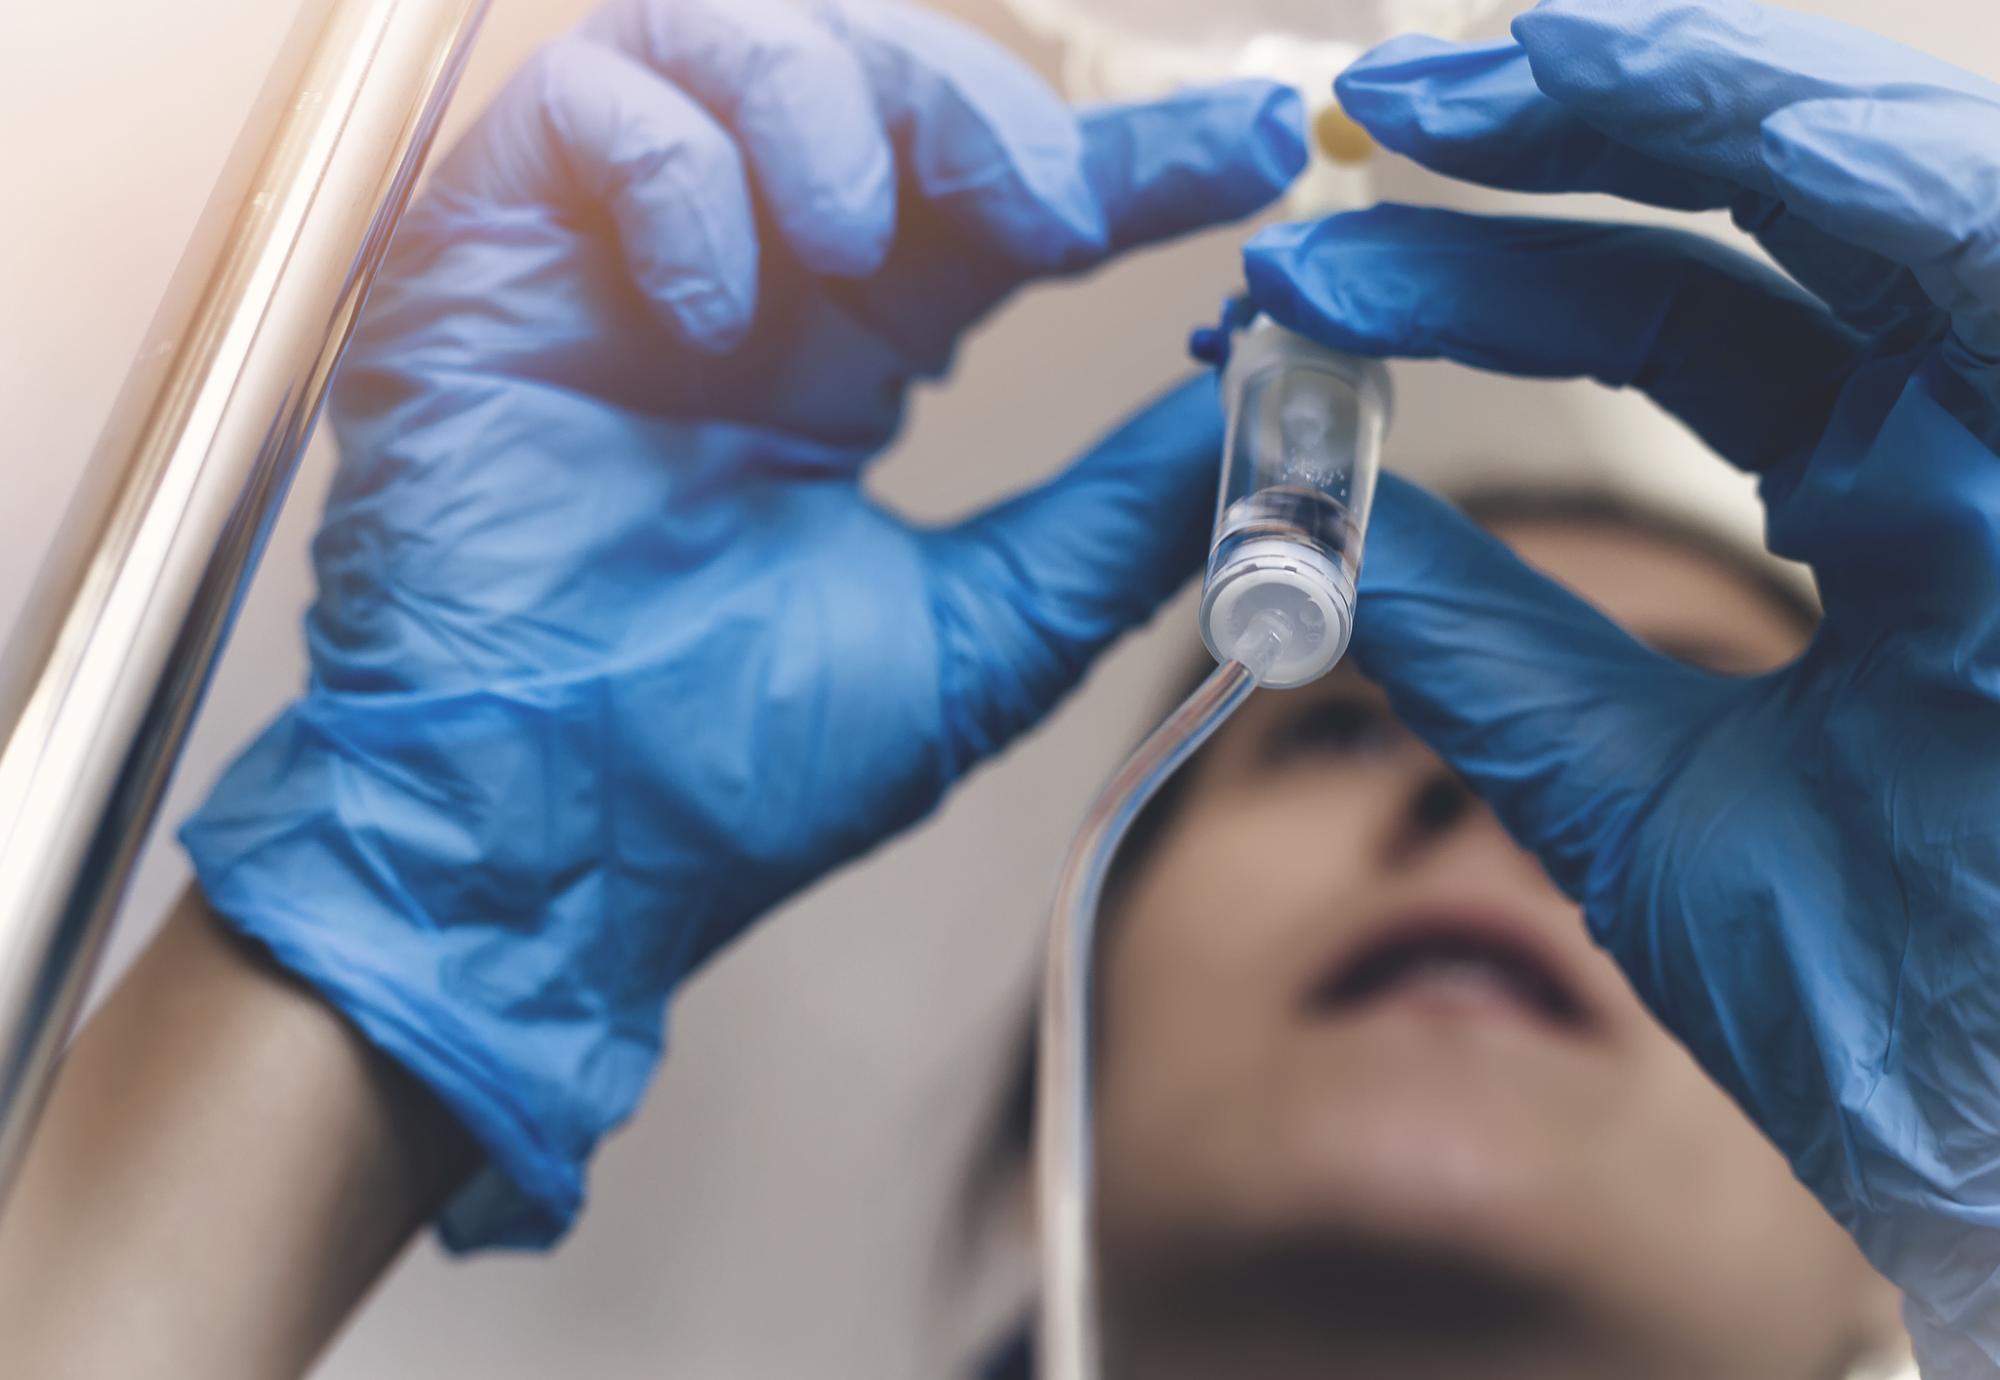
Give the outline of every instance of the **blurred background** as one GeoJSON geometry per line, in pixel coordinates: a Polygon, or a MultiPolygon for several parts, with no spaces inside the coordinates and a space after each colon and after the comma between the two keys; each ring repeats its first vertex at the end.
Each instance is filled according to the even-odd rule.
{"type": "MultiPolygon", "coordinates": [[[[934,820],[791,904],[686,989],[675,1012],[672,1053],[651,1101],[599,1159],[583,1225],[554,1257],[452,1261],[421,1245],[319,1368],[328,1380],[430,1376],[935,1379],[959,1326],[951,1222],[962,1173],[1025,1015],[1052,875],[1089,795],[1154,717],[1197,643],[1186,598],[1109,658],[1055,720],[968,784],[934,820]]],[[[99,0],[88,7],[25,2],[0,9],[0,302],[0,412],[8,431],[0,519],[0,628],[12,626],[48,536],[292,14],[286,0],[99,0]]],[[[979,331],[948,385],[919,397],[905,438],[876,474],[880,491],[918,515],[949,517],[1046,475],[1136,402],[1185,371],[1184,338],[1235,284],[1238,229],[1132,258],[1088,281],[1034,290],[979,331]]],[[[1757,533],[1746,488],[1645,405],[1588,385],[1526,386],[1423,365],[1402,369],[1389,464],[1444,486],[1467,474],[1594,471],[1757,533]]],[[[305,550],[332,462],[323,443],[313,448],[250,597],[115,939],[106,980],[134,953],[188,876],[170,831],[236,748],[304,678],[297,624],[311,591],[305,550]]],[[[1989,0],[1796,0],[1792,7],[1854,21],[2000,76],[2000,32],[1989,0]]],[[[577,20],[586,0],[498,0],[454,110],[448,140],[536,44],[577,20]]],[[[1054,81],[1090,84],[1078,58],[994,0],[941,0],[939,7],[1011,44],[1054,81]]],[[[1377,159],[1376,191],[1392,198],[1481,208],[1509,204],[1377,159]]],[[[1579,198],[1558,214],[1632,214],[1579,198]]],[[[1499,33],[1512,6],[1482,20],[1476,32],[1499,33]]]]}

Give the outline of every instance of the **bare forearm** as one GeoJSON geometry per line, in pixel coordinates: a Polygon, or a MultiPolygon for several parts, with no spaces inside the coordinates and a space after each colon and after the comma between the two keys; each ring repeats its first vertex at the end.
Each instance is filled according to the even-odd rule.
{"type": "Polygon", "coordinates": [[[70,1051],[21,1177],[0,1218],[0,1373],[54,1377],[142,1374],[223,1380],[296,1374],[309,1363],[464,1169],[463,1136],[445,1113],[366,1045],[332,1010],[221,929],[192,892],[70,1051]]]}

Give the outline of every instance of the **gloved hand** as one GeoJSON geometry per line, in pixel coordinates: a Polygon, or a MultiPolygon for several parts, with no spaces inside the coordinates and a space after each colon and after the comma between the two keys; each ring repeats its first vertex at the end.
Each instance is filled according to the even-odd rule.
{"type": "Polygon", "coordinates": [[[312,684],[231,769],[183,835],[212,905],[330,997],[366,1034],[432,1086],[484,1144],[490,1167],[447,1211],[449,1243],[546,1243],[577,1211],[589,1151],[635,1104],[662,1048],[665,1004],[676,980],[778,900],[928,811],[953,781],[1046,712],[1108,641],[1145,615],[1201,560],[1220,427],[1208,384],[1178,391],[1045,487],[952,528],[918,528],[867,497],[862,467],[891,440],[912,382],[943,371],[959,333],[1018,284],[1264,205],[1304,159],[1297,97],[1253,82],[1077,116],[995,47],[944,20],[889,1],[808,10],[787,0],[619,0],[531,62],[449,158],[403,225],[334,393],[342,458],[315,553],[320,592],[308,619],[312,684]]]}
{"type": "Polygon", "coordinates": [[[1409,724],[1466,776],[1572,897],[1648,1003],[1788,1155],[1796,1171],[1906,1294],[1927,1376],[1993,1375],[2000,1356],[2000,453],[2000,87],[1857,30],[1740,0],[1551,0],[1515,23],[1515,42],[1473,48],[1406,38],[1370,54],[1338,84],[1345,106],[1385,144],[1441,171],[1513,189],[1607,192],[1679,210],[1730,207],[1797,282],[1695,237],[1658,229],[1464,216],[1392,206],[1264,234],[1246,255],[1255,303],[1290,326],[1343,349],[1640,387],[1761,483],[1771,548],[1813,567],[1825,605],[1825,625],[1797,665],[1760,679],[1722,679],[1653,655],[1432,499],[1385,479],[1373,520],[1354,650],[1409,724]]]}

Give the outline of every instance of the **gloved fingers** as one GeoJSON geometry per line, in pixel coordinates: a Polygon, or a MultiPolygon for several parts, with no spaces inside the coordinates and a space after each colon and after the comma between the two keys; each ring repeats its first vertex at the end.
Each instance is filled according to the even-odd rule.
{"type": "Polygon", "coordinates": [[[1941,354],[1912,374],[1907,360],[1886,360],[1859,370],[1840,407],[1849,425],[1782,486],[1764,485],[1771,549],[1813,567],[1833,642],[1856,656],[1894,657],[1905,673],[1986,699],[2000,693],[2000,623],[1992,593],[2000,584],[2000,464],[1996,459],[1991,388],[1983,392],[1941,354]],[[1968,425],[1984,417],[1988,430],[1984,437],[1968,425]]]}
{"type": "Polygon", "coordinates": [[[528,63],[440,174],[444,188],[514,206],[549,209],[587,221],[592,207],[607,208],[622,247],[628,273],[665,324],[699,349],[724,350],[740,340],[752,322],[758,283],[759,243],[750,191],[736,142],[692,99],[619,52],[582,39],[566,37],[546,46],[528,63]]]}
{"type": "Polygon", "coordinates": [[[1211,226],[1237,221],[1269,205],[1292,183],[1308,162],[1302,98],[1293,88],[1264,80],[1247,80],[1190,88],[1158,101],[1094,107],[1081,113],[1086,179],[1103,210],[1109,253],[1115,254],[1211,226]]]}
{"type": "Polygon", "coordinates": [[[1745,189],[1731,178],[1654,157],[1607,135],[1547,95],[1535,81],[1525,48],[1511,40],[1468,45],[1426,35],[1396,37],[1364,54],[1336,79],[1335,90],[1343,109],[1384,146],[1448,177],[1528,193],[1598,192],[1674,210],[1705,211],[1729,206],[1745,189]]]}
{"type": "Polygon", "coordinates": [[[2000,625],[1993,619],[1991,592],[2000,581],[2000,492],[1995,453],[2000,450],[2000,103],[1944,92],[1928,103],[1841,101],[1799,103],[1772,117],[1764,129],[1764,157],[1786,198],[1808,217],[1841,223],[1857,242],[1913,266],[1926,291],[1950,313],[1951,333],[1911,379],[1908,363],[1891,360],[1860,374],[1844,408],[1866,441],[1820,457],[1789,498],[1772,504],[1774,545],[1815,565],[1831,622],[1858,637],[1884,636],[1933,649],[1927,663],[1946,679],[1990,695],[2000,663],[2000,625]]]}
{"type": "MultiPolygon", "coordinates": [[[[1927,103],[1848,100],[1799,103],[1775,114],[1764,127],[1763,154],[1782,195],[1806,217],[1841,228],[1855,242],[1911,268],[1927,293],[1949,314],[1960,342],[1983,362],[1989,374],[2000,374],[2000,89],[1989,100],[1943,92],[1927,103]]],[[[1989,379],[1985,387],[2000,395],[2000,379],[1989,379]]]]}
{"type": "Polygon", "coordinates": [[[904,3],[825,0],[825,11],[853,44],[867,70],[902,161],[906,184],[937,216],[1026,276],[1088,267],[1119,248],[1240,216],[1270,201],[1304,164],[1305,151],[1299,103],[1269,83],[1242,82],[1139,106],[1109,107],[1079,116],[1030,69],[987,39],[946,18],[904,3]]]}
{"type": "Polygon", "coordinates": [[[1753,236],[1778,265],[1827,304],[1842,321],[1869,338],[1880,353],[1891,354],[1913,349],[1941,337],[1949,328],[1949,320],[1909,267],[1838,240],[1778,198],[1752,195],[1739,200],[1731,214],[1737,226],[1753,236]]]}
{"type": "Polygon", "coordinates": [[[1638,386],[1736,465],[1762,473],[1812,449],[1861,350],[1860,341],[1819,303],[1767,268],[1701,237],[1658,228],[1480,216],[1388,205],[1312,223],[1276,227],[1253,238],[1244,254],[1252,302],[1281,323],[1333,347],[1369,355],[1448,359],[1488,370],[1538,377],[1591,377],[1610,386],[1638,386]]]}
{"type": "MultiPolygon", "coordinates": [[[[1781,199],[1828,234],[1904,263],[1938,297],[1930,272],[1942,242],[1965,244],[1991,232],[2000,192],[1995,192],[1993,131],[2000,128],[2000,87],[1949,64],[1850,26],[1748,0],[1549,0],[1513,25],[1540,88],[1603,134],[1652,157],[1781,199]],[[1853,138],[1851,128],[1819,126],[1831,109],[1860,113],[1862,130],[1882,136],[1873,142],[1853,138]],[[1923,134],[1956,126],[1956,134],[1943,142],[1923,134]]],[[[1990,257],[1974,250],[1969,276],[1954,281],[1979,296],[1991,291],[1990,257]]],[[[1946,291],[1939,304],[1953,310],[1955,291],[1946,291]]]]}
{"type": "Polygon", "coordinates": [[[1047,269],[1080,255],[1101,252],[1107,234],[1102,213],[1083,175],[1082,136],[1075,114],[1032,70],[992,41],[952,20],[895,0],[819,0],[820,17],[849,45],[863,68],[899,159],[904,186],[977,244],[1023,266],[1047,269]]]}
{"type": "Polygon", "coordinates": [[[1945,323],[1938,308],[1905,266],[1838,238],[1793,212],[1779,197],[1749,188],[1721,172],[1669,162],[1606,133],[1543,91],[1530,67],[1527,50],[1514,41],[1468,45],[1420,35],[1394,39],[1360,58],[1335,84],[1344,108],[1382,144],[1441,174],[1483,185],[1536,193],[1602,193],[1668,209],[1695,211],[1732,208],[1739,226],[1757,237],[1787,271],[1836,310],[1844,321],[1896,348],[1941,332],[1945,323]]]}
{"type": "Polygon", "coordinates": [[[894,236],[897,216],[897,162],[867,74],[853,52],[833,30],[793,0],[614,0],[588,19],[580,31],[634,57],[703,106],[736,140],[764,198],[764,206],[780,234],[807,268],[827,275],[862,277],[880,268],[894,236]]]}
{"type": "Polygon", "coordinates": [[[1621,860],[1618,848],[1651,790],[1663,780],[1691,725],[1701,718],[1689,709],[1723,682],[1650,651],[1573,594],[1526,566],[1505,546],[1437,498],[1392,474],[1382,475],[1372,514],[1352,648],[1358,667],[1386,690],[1399,717],[1471,784],[1523,846],[1536,853],[1560,887],[1579,902],[1612,885],[1621,860]]]}
{"type": "MultiPolygon", "coordinates": [[[[892,293],[876,292],[871,284],[843,285],[829,293],[845,320],[866,321],[881,338],[895,343],[899,369],[932,378],[945,374],[966,328],[1024,283],[1041,275],[1085,270],[1128,249],[1247,215],[1276,199],[1306,160],[1301,102],[1291,90],[1259,80],[1188,89],[1157,102],[1096,108],[1073,118],[1081,140],[1076,153],[1091,216],[1104,233],[1086,239],[1057,237],[1044,252],[1021,249],[1013,229],[1021,220],[1001,202],[981,205],[913,201],[889,270],[897,289],[892,293]],[[998,226],[977,227],[978,218],[997,207],[1004,213],[998,226]],[[992,233],[998,227],[1018,243],[995,249],[992,233]],[[963,234],[952,221],[971,215],[976,228],[963,234]]],[[[1005,177],[981,195],[1018,186],[1005,177]]]]}
{"type": "Polygon", "coordinates": [[[1175,388],[1137,414],[1053,480],[933,537],[931,566],[934,610],[943,650],[947,701],[956,715],[951,734],[963,766],[996,750],[1038,720],[1075,683],[1104,645],[1144,619],[1200,566],[1206,547],[1224,427],[1213,379],[1205,374],[1175,388]]]}

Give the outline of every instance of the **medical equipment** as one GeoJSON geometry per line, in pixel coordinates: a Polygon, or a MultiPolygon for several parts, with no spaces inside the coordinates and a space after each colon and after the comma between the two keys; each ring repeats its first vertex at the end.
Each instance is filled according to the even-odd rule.
{"type": "Polygon", "coordinates": [[[1390,404],[1388,376],[1380,363],[1338,354],[1259,317],[1232,338],[1220,385],[1227,422],[1223,470],[1200,617],[1204,640],[1221,665],[1111,778],[1086,817],[1064,867],[1054,901],[1041,1014],[1036,1165],[1041,1221],[1041,1331],[1046,1380],[1097,1380],[1101,1369],[1092,1245],[1091,1003],[1098,908],[1118,845],[1152,796],[1258,687],[1297,687],[1327,674],[1346,650],[1352,633],[1357,578],[1390,404]]]}
{"type": "Polygon", "coordinates": [[[1271,688],[1290,688],[1316,680],[1338,663],[1351,638],[1361,546],[1390,408],[1388,372],[1379,362],[1338,354],[1259,317],[1234,340],[1221,382],[1228,427],[1216,522],[1199,618],[1204,642],[1219,662],[1254,663],[1272,638],[1277,644],[1258,680],[1271,688]]]}
{"type": "Polygon", "coordinates": [[[146,338],[0,669],[0,1197],[17,1166],[112,915],[177,759],[242,592],[318,415],[319,404],[429,147],[485,8],[484,0],[311,0],[303,10],[146,338]]]}
{"type": "Polygon", "coordinates": [[[1123,100],[1157,95],[1180,84],[1259,75],[1320,92],[1364,50],[1395,34],[1409,31],[1456,37],[1493,12],[1506,7],[1509,0],[1239,0],[1223,6],[1209,0],[1007,0],[1025,25],[1064,45],[1064,78],[1071,95],[1080,99],[1123,100]]]}
{"type": "Polygon", "coordinates": [[[1333,101],[1333,79],[1364,51],[1398,33],[1417,32],[1460,38],[1495,13],[1510,7],[1510,0],[1232,0],[1224,5],[1211,0],[1007,0],[1026,26],[1061,45],[1065,89],[1082,101],[1124,100],[1159,96],[1187,84],[1254,75],[1286,83],[1305,96],[1320,156],[1292,190],[1291,205],[1299,215],[1372,200],[1364,167],[1373,149],[1367,135],[1333,101]]]}

